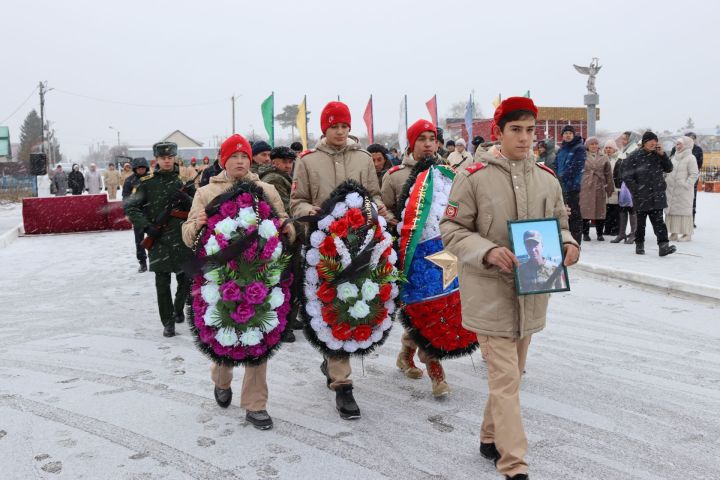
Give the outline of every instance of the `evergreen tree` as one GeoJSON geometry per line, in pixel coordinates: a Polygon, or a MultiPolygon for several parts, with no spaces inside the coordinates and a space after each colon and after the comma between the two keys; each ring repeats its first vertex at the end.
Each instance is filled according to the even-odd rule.
{"type": "Polygon", "coordinates": [[[42,133],[41,120],[37,112],[33,109],[26,117],[20,130],[20,150],[18,156],[19,160],[28,166],[29,164],[30,153],[32,153],[33,147],[37,145],[41,142],[42,133]]]}

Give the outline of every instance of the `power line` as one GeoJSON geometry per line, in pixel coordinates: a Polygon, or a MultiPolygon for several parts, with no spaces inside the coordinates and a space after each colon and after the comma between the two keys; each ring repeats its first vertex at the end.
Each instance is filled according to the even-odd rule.
{"type": "Polygon", "coordinates": [[[163,105],[155,104],[142,104],[127,102],[106,99],[80,94],[67,91],[55,88],[55,91],[61,93],[73,96],[92,100],[100,102],[145,108],[186,108],[211,105],[227,101],[225,100],[220,100],[209,102],[193,104],[163,105]]]}
{"type": "Polygon", "coordinates": [[[11,118],[27,103],[37,90],[38,87],[35,87],[32,91],[24,101],[6,118],[0,122],[4,124],[5,122],[11,118]]]}

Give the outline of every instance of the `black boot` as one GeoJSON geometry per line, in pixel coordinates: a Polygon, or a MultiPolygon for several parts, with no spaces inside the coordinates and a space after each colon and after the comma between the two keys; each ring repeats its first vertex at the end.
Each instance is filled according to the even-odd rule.
{"type": "Polygon", "coordinates": [[[330,388],[330,384],[332,383],[332,379],[329,376],[327,366],[327,360],[325,357],[323,361],[321,364],[320,369],[323,374],[326,378],[326,383],[328,388],[330,388]]]}
{"type": "Polygon", "coordinates": [[[183,323],[185,320],[184,312],[182,310],[180,311],[175,313],[174,318],[174,322],[177,323],[183,323]]]}
{"type": "Polygon", "coordinates": [[[587,242],[591,241],[591,239],[588,233],[583,233],[583,238],[582,236],[583,241],[587,242]]]}
{"type": "Polygon", "coordinates": [[[139,261],[140,265],[138,269],[138,273],[142,273],[147,272],[147,265],[146,261],[139,261]]]}
{"type": "Polygon", "coordinates": [[[296,337],[292,329],[291,329],[288,324],[286,328],[283,332],[281,336],[281,341],[285,343],[292,343],[296,341],[296,337]]]}
{"type": "Polygon", "coordinates": [[[642,242],[637,242],[636,245],[636,254],[640,255],[644,255],[645,254],[644,243],[642,242]]]}
{"type": "Polygon", "coordinates": [[[659,244],[659,256],[663,257],[676,252],[676,248],[674,245],[670,245],[668,242],[664,242],[659,244]]]}
{"type": "Polygon", "coordinates": [[[175,323],[171,321],[164,326],[163,336],[166,337],[174,337],[175,335],[175,323]]]}
{"type": "Polygon", "coordinates": [[[598,232],[597,237],[597,241],[605,241],[603,234],[598,232]]]}
{"type": "Polygon", "coordinates": [[[250,423],[256,428],[260,430],[267,430],[273,428],[273,423],[272,419],[269,415],[266,410],[261,410],[259,411],[247,411],[246,416],[246,420],[250,423]]]}
{"type": "Polygon", "coordinates": [[[361,418],[360,410],[355,400],[352,391],[354,386],[350,385],[341,385],[336,388],[336,407],[342,419],[349,420],[361,418]]]}
{"type": "Polygon", "coordinates": [[[223,408],[227,408],[230,404],[232,400],[232,389],[230,388],[226,389],[222,389],[216,386],[214,389],[214,396],[216,401],[219,406],[223,408]]]}
{"type": "Polygon", "coordinates": [[[485,458],[491,460],[496,463],[500,457],[500,455],[496,447],[495,443],[482,443],[481,441],[480,448],[480,454],[485,458]]]}
{"type": "Polygon", "coordinates": [[[505,475],[506,480],[527,480],[529,479],[529,475],[527,474],[515,474],[517,475],[509,476],[505,475]]]}

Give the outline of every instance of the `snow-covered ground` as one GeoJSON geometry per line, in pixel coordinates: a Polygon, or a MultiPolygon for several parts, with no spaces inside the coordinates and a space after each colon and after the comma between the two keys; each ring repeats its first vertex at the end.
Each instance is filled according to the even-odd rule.
{"type": "MultiPolygon", "coordinates": [[[[484,365],[478,354],[444,363],[452,394],[442,402],[431,398],[429,378],[408,380],[394,367],[401,329],[396,325],[386,345],[363,361],[353,360],[355,392],[364,417],[355,422],[342,421],[334,410],[334,398],[319,371],[320,356],[303,338],[282,348],[269,364],[270,411],[276,428],[262,433],[248,425],[238,405],[242,371],[238,368],[233,405],[224,411],[213,400],[208,360],[195,349],[186,324],[175,338],[163,339],[154,299],[154,276],[137,272],[131,231],[20,238],[0,252],[0,478],[135,479],[499,479],[491,463],[478,456],[478,434],[487,393],[484,365]]],[[[720,465],[720,307],[645,290],[615,281],[604,281],[572,271],[572,292],[552,296],[547,329],[533,337],[521,397],[529,447],[528,459],[532,479],[718,479],[720,465]]],[[[650,254],[646,260],[692,271],[697,267],[680,254],[664,260],[650,254]]],[[[612,248],[635,260],[629,246],[591,243],[582,254],[612,248]]],[[[699,218],[698,246],[711,221],[699,218]]]]}
{"type": "Polygon", "coordinates": [[[15,228],[22,223],[22,207],[21,203],[0,202],[0,236],[1,236],[10,230],[15,228]]]}

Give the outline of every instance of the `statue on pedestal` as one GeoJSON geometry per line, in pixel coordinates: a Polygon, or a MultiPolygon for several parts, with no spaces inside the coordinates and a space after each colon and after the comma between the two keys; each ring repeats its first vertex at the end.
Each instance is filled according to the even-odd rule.
{"type": "Polygon", "coordinates": [[[603,66],[599,65],[599,60],[596,56],[592,60],[590,65],[586,67],[584,66],[573,65],[576,70],[581,74],[588,75],[588,79],[587,84],[588,94],[597,94],[595,86],[595,79],[597,74],[603,66]]]}

